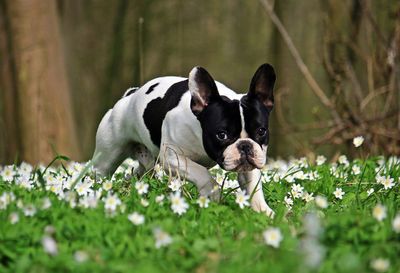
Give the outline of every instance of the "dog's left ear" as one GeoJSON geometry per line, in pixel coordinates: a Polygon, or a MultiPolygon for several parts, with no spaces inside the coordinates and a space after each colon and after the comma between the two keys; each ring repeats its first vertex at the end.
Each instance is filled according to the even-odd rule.
{"type": "Polygon", "coordinates": [[[266,107],[270,111],[272,110],[274,103],[273,89],[276,79],[276,77],[274,69],[271,65],[266,63],[260,66],[255,73],[251,81],[250,88],[248,94],[248,98],[258,98],[266,107]]]}
{"type": "Polygon", "coordinates": [[[220,98],[217,87],[214,80],[208,72],[204,68],[197,66],[192,69],[189,75],[188,84],[190,92],[192,96],[191,103],[191,110],[196,116],[201,113],[208,104],[213,100],[220,98]]]}

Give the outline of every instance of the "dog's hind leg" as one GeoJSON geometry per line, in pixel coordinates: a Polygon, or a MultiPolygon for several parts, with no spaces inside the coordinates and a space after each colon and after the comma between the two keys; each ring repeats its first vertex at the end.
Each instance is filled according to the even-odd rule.
{"type": "Polygon", "coordinates": [[[94,160],[94,168],[100,175],[105,176],[112,175],[123,161],[130,155],[127,152],[128,147],[126,146],[104,145],[100,145],[96,144],[96,149],[92,160],[94,160]]]}
{"type": "Polygon", "coordinates": [[[106,114],[102,120],[97,131],[96,138],[96,146],[92,161],[95,169],[100,175],[104,176],[108,175],[112,175],[118,167],[130,154],[131,148],[127,142],[121,139],[121,136],[118,131],[114,128],[112,120],[113,118],[112,114],[112,110],[109,110],[106,114]]]}

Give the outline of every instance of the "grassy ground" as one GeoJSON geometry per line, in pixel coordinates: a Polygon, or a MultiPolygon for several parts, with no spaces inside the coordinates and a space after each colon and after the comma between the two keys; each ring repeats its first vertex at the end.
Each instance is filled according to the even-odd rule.
{"type": "Polygon", "coordinates": [[[221,204],[211,202],[207,208],[201,208],[198,203],[198,193],[192,184],[182,185],[182,198],[177,194],[171,199],[172,188],[179,188],[180,184],[157,169],[142,179],[143,183],[136,184],[137,179],[130,176],[133,162],[129,162],[110,180],[103,181],[89,176],[80,177],[89,170],[83,164],[69,163],[65,167],[32,169],[29,165],[3,167],[0,172],[0,272],[186,272],[399,272],[400,234],[399,184],[400,168],[399,159],[384,160],[379,158],[349,162],[342,156],[337,163],[332,164],[322,163],[321,157],[317,163],[309,163],[304,159],[287,161],[271,161],[263,172],[263,186],[267,201],[276,214],[274,220],[254,212],[249,207],[239,208],[234,190],[237,186],[235,174],[228,174],[219,169],[212,170],[218,182],[225,185],[221,204]]]}

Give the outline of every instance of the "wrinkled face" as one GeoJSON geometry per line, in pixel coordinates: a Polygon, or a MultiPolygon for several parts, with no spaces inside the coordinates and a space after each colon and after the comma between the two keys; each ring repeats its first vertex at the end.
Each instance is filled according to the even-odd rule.
{"type": "Polygon", "coordinates": [[[247,172],[256,168],[261,169],[264,165],[266,161],[266,155],[269,138],[268,125],[269,114],[272,109],[274,101],[273,93],[273,89],[276,78],[274,70],[272,66],[268,64],[263,64],[256,71],[250,83],[249,92],[239,100],[232,100],[219,94],[217,87],[213,79],[205,69],[200,67],[193,68],[189,75],[189,89],[192,95],[191,104],[191,109],[194,115],[196,115],[201,125],[203,133],[203,145],[208,155],[224,169],[230,171],[247,172]]]}
{"type": "Polygon", "coordinates": [[[203,130],[203,145],[208,155],[224,169],[230,171],[237,171],[239,172],[250,171],[256,168],[261,169],[264,165],[266,161],[266,157],[268,141],[268,120],[269,114],[267,109],[258,99],[250,99],[246,95],[240,101],[236,100],[231,100],[221,95],[221,100],[210,104],[199,116],[199,120],[203,130]]]}

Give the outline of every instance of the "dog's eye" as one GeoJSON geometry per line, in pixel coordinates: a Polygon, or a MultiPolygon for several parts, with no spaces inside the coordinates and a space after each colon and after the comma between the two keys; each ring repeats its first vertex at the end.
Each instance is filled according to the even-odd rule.
{"type": "Polygon", "coordinates": [[[222,131],[221,131],[217,133],[216,136],[219,140],[227,140],[228,137],[226,133],[222,131]]]}
{"type": "Polygon", "coordinates": [[[266,132],[267,132],[266,128],[260,127],[262,128],[258,128],[257,131],[257,135],[261,137],[264,136],[265,136],[266,132]]]}

